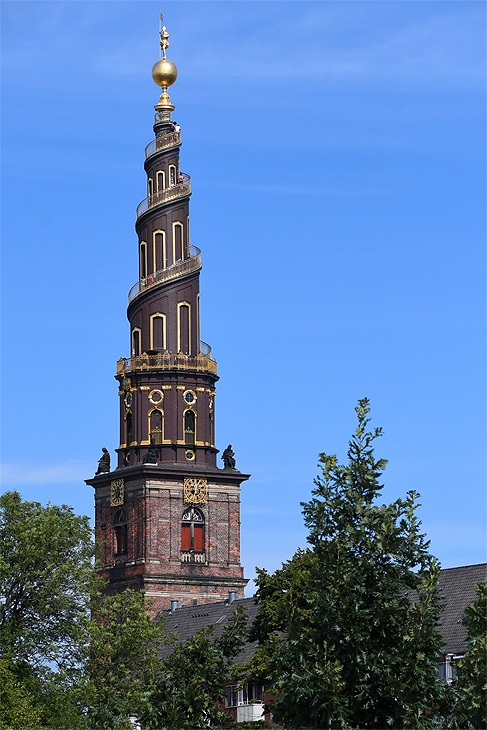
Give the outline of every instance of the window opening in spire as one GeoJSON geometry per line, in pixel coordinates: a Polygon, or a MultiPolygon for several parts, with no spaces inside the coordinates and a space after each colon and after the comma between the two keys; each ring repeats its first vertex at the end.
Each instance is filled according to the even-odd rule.
{"type": "Polygon", "coordinates": [[[153,442],[156,444],[162,444],[163,436],[163,413],[158,409],[153,409],[150,414],[150,434],[153,438],[153,442]]]}
{"type": "Polygon", "coordinates": [[[115,548],[118,555],[127,553],[127,517],[124,509],[119,509],[115,515],[114,523],[115,541],[115,548]]]}
{"type": "Polygon", "coordinates": [[[196,420],[194,410],[189,409],[184,412],[184,437],[186,445],[194,445],[195,441],[195,432],[196,420]]]}

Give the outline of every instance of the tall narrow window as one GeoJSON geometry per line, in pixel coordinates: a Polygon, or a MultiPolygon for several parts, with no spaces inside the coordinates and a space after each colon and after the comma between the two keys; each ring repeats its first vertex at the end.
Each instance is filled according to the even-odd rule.
{"type": "Polygon", "coordinates": [[[157,350],[166,349],[165,315],[160,313],[156,313],[150,316],[150,350],[157,350]]]}
{"type": "Polygon", "coordinates": [[[144,279],[147,275],[147,247],[146,242],[140,242],[139,251],[139,261],[140,279],[144,279]]]}
{"type": "Polygon", "coordinates": [[[163,414],[161,410],[157,409],[153,409],[150,413],[149,420],[150,430],[150,434],[153,438],[153,442],[156,444],[161,444],[163,440],[163,414]]]}
{"type": "Polygon", "coordinates": [[[196,417],[195,412],[191,409],[187,409],[184,413],[184,440],[186,445],[194,445],[196,438],[196,417]]]}
{"type": "Polygon", "coordinates": [[[157,230],[153,232],[153,269],[154,273],[163,269],[166,267],[166,255],[165,236],[165,232],[161,230],[157,230]]]}
{"type": "Polygon", "coordinates": [[[153,182],[152,178],[149,178],[148,181],[148,195],[149,197],[153,195],[153,182]]]}
{"type": "Polygon", "coordinates": [[[174,263],[183,259],[183,227],[182,223],[178,221],[173,223],[173,261],[174,263]]]}
{"type": "Polygon", "coordinates": [[[114,522],[115,542],[115,553],[119,555],[127,553],[127,519],[125,511],[122,509],[116,513],[114,522]]]}
{"type": "Polygon", "coordinates": [[[204,518],[200,510],[194,507],[190,507],[184,511],[182,516],[181,535],[181,550],[187,552],[203,553],[205,549],[204,518]]]}
{"type": "Polygon", "coordinates": [[[164,181],[164,172],[162,171],[157,171],[156,178],[157,191],[161,191],[165,188],[164,181]]]}
{"type": "Polygon", "coordinates": [[[174,165],[170,165],[169,168],[170,181],[170,185],[173,186],[176,184],[176,168],[174,165]]]}
{"type": "Polygon", "coordinates": [[[196,336],[196,340],[198,347],[198,351],[201,351],[200,330],[200,295],[198,292],[197,296],[196,309],[196,329],[197,327],[196,336]]]}
{"type": "Polygon", "coordinates": [[[190,306],[188,302],[180,302],[178,305],[178,351],[183,353],[189,355],[191,351],[191,323],[190,306]]]}
{"type": "Polygon", "coordinates": [[[125,418],[125,424],[126,432],[125,436],[126,440],[125,441],[127,447],[132,443],[133,439],[133,420],[131,411],[127,411],[125,418]]]}
{"type": "Polygon", "coordinates": [[[210,434],[209,436],[211,445],[214,445],[214,421],[213,402],[214,401],[210,400],[209,415],[209,426],[210,434]]]}
{"type": "Polygon", "coordinates": [[[141,353],[141,333],[140,329],[135,327],[132,332],[132,356],[139,356],[141,353]]]}

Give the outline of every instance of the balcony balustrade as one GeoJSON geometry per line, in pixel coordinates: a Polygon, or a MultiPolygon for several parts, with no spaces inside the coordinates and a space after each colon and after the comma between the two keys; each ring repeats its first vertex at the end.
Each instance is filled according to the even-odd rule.
{"type": "Polygon", "coordinates": [[[153,207],[180,197],[191,194],[191,185],[190,176],[184,173],[181,173],[182,181],[165,189],[156,192],[149,196],[138,205],[136,213],[138,219],[144,212],[153,207]]]}
{"type": "Polygon", "coordinates": [[[147,276],[138,281],[131,289],[128,296],[129,303],[139,294],[154,286],[167,281],[197,270],[201,268],[201,250],[195,246],[190,245],[189,250],[190,255],[188,259],[181,260],[165,268],[147,276]]]}
{"type": "Polygon", "coordinates": [[[181,562],[186,563],[195,563],[204,564],[206,561],[206,557],[204,552],[197,552],[185,551],[181,553],[181,562]]]}
{"type": "Polygon", "coordinates": [[[129,358],[120,358],[117,362],[117,374],[122,374],[136,370],[148,370],[152,369],[167,370],[177,369],[186,370],[194,370],[208,372],[216,375],[217,371],[217,362],[211,358],[211,347],[206,343],[200,342],[200,353],[196,356],[190,356],[183,353],[176,353],[162,352],[155,354],[148,355],[147,353],[129,358]]]}
{"type": "Polygon", "coordinates": [[[172,132],[167,134],[161,135],[157,137],[148,144],[145,149],[145,156],[147,160],[147,158],[160,150],[175,146],[181,143],[181,132],[172,132]]]}

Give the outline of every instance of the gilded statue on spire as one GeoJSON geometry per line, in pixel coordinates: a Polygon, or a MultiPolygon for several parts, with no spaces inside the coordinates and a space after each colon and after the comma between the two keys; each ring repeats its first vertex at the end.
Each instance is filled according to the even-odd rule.
{"type": "Polygon", "coordinates": [[[161,54],[161,56],[165,61],[166,57],[166,51],[169,46],[168,38],[169,38],[166,27],[162,25],[163,21],[163,16],[160,10],[160,27],[159,31],[161,54]]]}
{"type": "Polygon", "coordinates": [[[159,112],[165,110],[169,112],[174,109],[166,89],[175,82],[178,74],[175,64],[166,58],[166,51],[169,46],[168,40],[169,36],[167,32],[166,27],[162,25],[163,21],[162,11],[160,13],[160,26],[159,31],[161,58],[153,67],[152,74],[154,82],[162,88],[162,93],[160,97],[159,102],[154,108],[159,112]]]}

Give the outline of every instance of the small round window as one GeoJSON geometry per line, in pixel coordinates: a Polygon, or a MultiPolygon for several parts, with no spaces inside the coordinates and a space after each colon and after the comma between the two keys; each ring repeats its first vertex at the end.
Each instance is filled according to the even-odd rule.
{"type": "Polygon", "coordinates": [[[159,405],[162,401],[164,396],[162,391],[158,389],[155,389],[150,392],[148,397],[150,402],[155,405],[159,405]]]}
{"type": "Polygon", "coordinates": [[[186,403],[189,404],[193,404],[196,400],[196,395],[193,390],[188,390],[184,392],[183,397],[186,403]]]}

